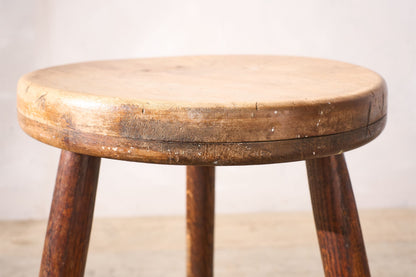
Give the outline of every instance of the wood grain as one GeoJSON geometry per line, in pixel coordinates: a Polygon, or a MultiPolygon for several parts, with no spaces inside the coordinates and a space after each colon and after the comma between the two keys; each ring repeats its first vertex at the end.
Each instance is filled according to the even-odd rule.
{"type": "Polygon", "coordinates": [[[341,153],[363,145],[372,140],[380,134],[386,123],[386,117],[368,126],[351,131],[332,135],[285,140],[258,142],[228,143],[198,143],[151,141],[127,138],[122,138],[81,133],[71,129],[60,131],[53,129],[46,125],[20,117],[21,126],[36,139],[46,143],[50,142],[50,134],[55,138],[53,146],[82,154],[115,159],[153,163],[166,164],[195,165],[238,165],[261,164],[295,161],[327,156],[341,153]],[[26,126],[30,126],[30,131],[26,130],[26,126]]]}
{"type": "Polygon", "coordinates": [[[316,226],[326,276],[370,276],[357,212],[346,165],[342,153],[365,144],[379,135],[385,126],[387,110],[387,87],[381,76],[367,69],[346,63],[313,58],[274,56],[197,56],[193,57],[156,58],[90,62],[60,66],[39,70],[23,76],[18,83],[17,106],[19,123],[26,133],[43,142],[63,149],[57,178],[43,254],[40,276],[83,276],[89,240],[100,161],[100,157],[145,162],[187,165],[187,277],[213,277],[213,255],[215,180],[215,165],[230,165],[257,164],[306,160],[316,226]]]}
{"type": "Polygon", "coordinates": [[[100,158],[87,156],[74,153],[67,151],[62,151],[50,213],[39,276],[83,276],[86,262],[88,247],[93,216],[94,206],[100,162],[100,158]]]}
{"type": "MultiPolygon", "coordinates": [[[[100,145],[78,141],[79,148],[91,149],[90,156],[102,150],[105,156],[123,159],[130,155],[128,148],[139,146],[133,141],[164,144],[169,143],[251,143],[276,141],[333,135],[368,127],[384,118],[387,111],[387,95],[385,82],[378,74],[358,66],[329,60],[295,57],[269,56],[202,56],[196,57],[161,58],[91,62],[49,68],[33,72],[22,77],[18,85],[18,107],[19,121],[23,129],[30,135],[54,146],[61,147],[63,134],[74,133],[96,139],[103,137],[111,138],[108,144],[100,145]],[[122,142],[129,141],[127,148],[116,146],[122,142]],[[110,146],[112,151],[107,151],[104,147],[110,146]],[[42,134],[38,127],[43,126],[42,134]]],[[[170,155],[165,148],[154,149],[155,155],[166,156],[170,155]]],[[[136,155],[136,160],[147,161],[146,155],[136,155]]],[[[141,152],[148,150],[140,147],[141,152]]]]}
{"type": "Polygon", "coordinates": [[[324,158],[309,160],[306,161],[314,216],[325,274],[328,277],[337,277],[370,276],[366,253],[361,231],[358,213],[345,160],[344,155],[338,155],[324,158]]]}
{"type": "Polygon", "coordinates": [[[215,167],[199,166],[187,166],[187,244],[187,277],[213,277],[213,262],[214,240],[214,223],[215,189],[215,167]]]}

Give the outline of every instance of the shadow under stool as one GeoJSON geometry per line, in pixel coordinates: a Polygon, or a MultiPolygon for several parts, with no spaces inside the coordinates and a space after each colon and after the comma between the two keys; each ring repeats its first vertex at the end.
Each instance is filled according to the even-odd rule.
{"type": "Polygon", "coordinates": [[[341,62],[311,58],[279,56],[190,56],[89,62],[53,67],[36,71],[23,76],[18,83],[18,119],[23,130],[35,139],[62,149],[42,258],[40,276],[83,276],[85,267],[100,163],[100,157],[141,162],[187,166],[187,277],[207,277],[213,275],[214,190],[215,166],[265,164],[305,160],[307,168],[313,210],[325,276],[370,276],[357,210],[343,153],[367,143],[380,134],[385,125],[387,109],[387,92],[384,80],[377,74],[365,68],[341,62]]]}

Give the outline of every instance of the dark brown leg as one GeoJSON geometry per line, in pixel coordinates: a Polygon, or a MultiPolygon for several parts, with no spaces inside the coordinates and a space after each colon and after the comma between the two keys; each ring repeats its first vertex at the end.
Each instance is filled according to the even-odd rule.
{"type": "Polygon", "coordinates": [[[325,274],[326,277],[353,276],[370,276],[370,274],[357,210],[346,163],[343,155],[333,156],[306,161],[310,190],[315,221],[325,274]]]}
{"type": "Polygon", "coordinates": [[[56,182],[45,240],[43,254],[39,276],[83,276],[85,267],[92,221],[97,184],[100,162],[100,158],[78,154],[63,150],[61,154],[56,182]]]}
{"type": "Polygon", "coordinates": [[[213,277],[213,253],[214,219],[215,187],[215,167],[199,166],[187,166],[187,277],[213,277]]]}

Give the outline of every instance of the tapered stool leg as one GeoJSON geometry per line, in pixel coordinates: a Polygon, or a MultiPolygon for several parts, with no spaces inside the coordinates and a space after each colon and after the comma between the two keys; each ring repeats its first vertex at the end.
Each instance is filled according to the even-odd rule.
{"type": "Polygon", "coordinates": [[[326,277],[355,276],[370,276],[370,274],[355,201],[345,160],[344,155],[333,156],[306,161],[310,190],[314,216],[325,274],[326,277]]]}
{"type": "Polygon", "coordinates": [[[56,182],[48,224],[39,276],[83,276],[85,267],[92,221],[98,177],[100,162],[100,158],[78,154],[63,150],[61,154],[56,182]]]}
{"type": "Polygon", "coordinates": [[[215,167],[201,166],[187,166],[187,277],[213,277],[213,248],[214,226],[215,181],[215,167]]]}

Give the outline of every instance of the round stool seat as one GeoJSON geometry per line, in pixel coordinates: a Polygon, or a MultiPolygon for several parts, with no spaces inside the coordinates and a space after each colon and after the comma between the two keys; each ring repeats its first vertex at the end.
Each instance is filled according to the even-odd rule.
{"type": "Polygon", "coordinates": [[[385,82],[379,75],[365,68],[345,63],[320,59],[279,56],[196,56],[194,57],[155,58],[90,62],[53,67],[36,71],[21,77],[18,86],[18,113],[20,125],[26,133],[43,142],[67,150],[87,155],[134,161],[173,164],[202,165],[228,165],[269,163],[302,160],[338,154],[364,144],[375,138],[385,126],[387,107],[385,82]]]}

